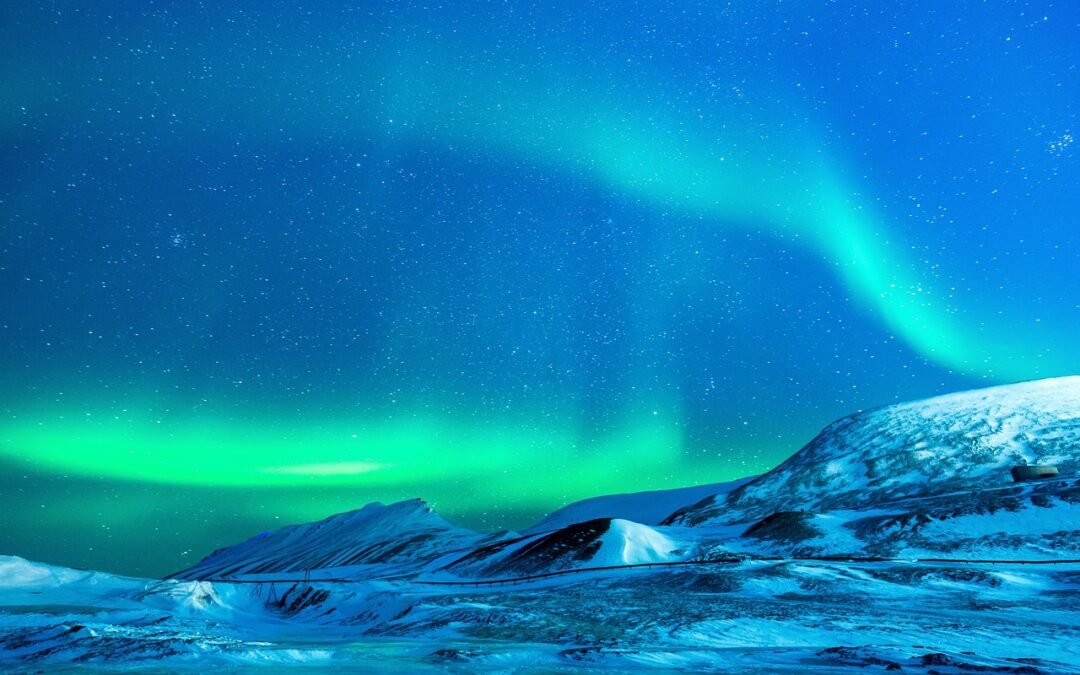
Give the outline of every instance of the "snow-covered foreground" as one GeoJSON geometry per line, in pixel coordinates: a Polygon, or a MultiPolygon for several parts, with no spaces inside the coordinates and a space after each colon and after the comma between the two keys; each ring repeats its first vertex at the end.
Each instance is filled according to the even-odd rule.
{"type": "Polygon", "coordinates": [[[214,552],[166,581],[132,579],[0,557],[0,668],[32,671],[70,666],[189,668],[262,666],[355,667],[366,672],[444,669],[542,672],[573,666],[608,670],[697,669],[724,672],[787,672],[1080,673],[1080,378],[1062,378],[958,394],[861,413],[836,422],[775,470],[741,481],[660,492],[599,497],[566,506],[522,533],[475,533],[447,522],[420,500],[365,508],[263,534],[214,552]],[[1008,469],[1024,463],[1053,464],[1061,475],[1038,482],[1013,483],[1008,469]]]}
{"type": "Polygon", "coordinates": [[[457,666],[466,671],[519,669],[540,671],[569,666],[603,669],[700,668],[723,672],[880,672],[895,664],[907,672],[967,672],[986,667],[996,672],[1059,673],[1080,671],[1080,564],[975,566],[905,563],[749,562],[587,574],[503,588],[432,588],[405,581],[251,584],[136,580],[48,567],[3,557],[0,575],[21,580],[0,592],[0,661],[4,668],[39,670],[62,666],[203,668],[212,663],[236,667],[263,665],[355,666],[370,671],[419,671],[457,666]]]}

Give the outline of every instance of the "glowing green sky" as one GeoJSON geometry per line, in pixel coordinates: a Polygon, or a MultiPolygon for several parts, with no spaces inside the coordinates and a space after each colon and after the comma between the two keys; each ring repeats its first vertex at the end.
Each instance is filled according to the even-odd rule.
{"type": "Polygon", "coordinates": [[[243,3],[217,11],[185,5],[2,9],[3,252],[4,311],[0,438],[1,551],[126,571],[162,573],[248,529],[313,518],[371,501],[424,496],[453,518],[481,528],[518,527],[567,501],[603,493],[719,481],[769,469],[836,417],[864,407],[992,382],[1074,373],[1080,367],[1076,227],[1077,44],[1072,9],[1039,8],[1040,21],[1019,22],[1010,8],[982,9],[978,30],[960,7],[868,11],[806,1],[792,5],[564,7],[554,13],[523,6],[426,9],[407,4],[298,6],[243,3]],[[123,552],[139,544],[151,554],[136,560],[123,552]]]}
{"type": "Polygon", "coordinates": [[[612,483],[633,487],[659,472],[679,470],[682,442],[675,424],[656,415],[644,416],[640,424],[622,426],[619,432],[582,446],[582,439],[563,430],[531,427],[524,422],[502,428],[493,424],[469,427],[415,417],[376,425],[323,421],[306,426],[282,425],[268,419],[257,425],[204,419],[166,423],[118,415],[99,420],[90,412],[73,417],[35,417],[33,424],[8,426],[4,440],[6,449],[22,449],[41,468],[86,475],[184,485],[233,486],[294,486],[298,484],[361,485],[377,490],[446,481],[461,484],[500,485],[499,490],[522,493],[518,504],[549,504],[551,499],[567,494],[588,495],[599,472],[612,469],[612,483]],[[545,470],[560,475],[558,483],[538,479],[533,471],[541,460],[545,470]]]}

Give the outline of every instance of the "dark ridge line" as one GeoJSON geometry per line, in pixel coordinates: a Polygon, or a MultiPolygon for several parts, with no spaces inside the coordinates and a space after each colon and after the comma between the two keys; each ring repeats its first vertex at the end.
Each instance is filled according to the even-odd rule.
{"type": "MultiPolygon", "coordinates": [[[[591,572],[643,568],[719,564],[734,564],[746,562],[830,562],[875,563],[883,562],[916,564],[921,563],[1044,565],[1065,564],[1080,564],[1080,559],[1039,560],[993,559],[919,558],[914,559],[898,558],[841,556],[822,556],[818,557],[775,557],[729,558],[702,560],[662,562],[588,567],[548,572],[525,576],[490,579],[451,581],[431,581],[404,579],[410,583],[425,585],[456,586],[472,586],[514,584],[553,577],[591,572]]],[[[194,581],[216,583],[249,584],[298,583],[365,583],[373,579],[319,578],[285,579],[227,579],[202,578],[178,581],[194,581]]],[[[168,577],[162,580],[176,579],[168,577]]]]}

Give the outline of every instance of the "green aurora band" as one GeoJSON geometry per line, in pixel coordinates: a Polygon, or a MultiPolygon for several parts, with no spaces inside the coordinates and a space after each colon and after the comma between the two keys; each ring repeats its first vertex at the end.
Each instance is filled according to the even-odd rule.
{"type": "MultiPolygon", "coordinates": [[[[244,102],[215,91],[218,101],[205,115],[228,129],[271,129],[286,125],[292,134],[315,136],[328,127],[401,145],[426,145],[497,154],[575,176],[653,208],[699,218],[703,227],[738,228],[800,245],[826,262],[862,308],[924,357],[950,370],[1005,381],[1036,375],[1027,356],[1039,353],[1041,373],[1067,370],[1069,359],[1039,345],[1039,335],[993,325],[992,319],[958,321],[948,290],[933,287],[855,187],[840,153],[829,149],[808,119],[780,106],[800,110],[800,101],[778,100],[774,113],[750,112],[735,101],[696,101],[665,85],[661,74],[622,82],[577,63],[541,64],[529,56],[533,44],[498,48],[475,33],[460,37],[461,45],[423,43],[423,50],[409,48],[415,41],[368,44],[364,68],[333,66],[318,79],[309,79],[310,70],[285,61],[252,77],[244,102]],[[284,111],[263,93],[301,86],[312,93],[300,109],[284,111]],[[378,99],[343,107],[334,92],[378,90],[378,99]]],[[[162,414],[155,404],[88,407],[57,405],[15,414],[0,429],[0,453],[48,471],[181,485],[242,486],[360,485],[374,496],[406,496],[413,484],[438,483],[430,497],[487,506],[493,501],[483,486],[496,484],[520,504],[544,506],[597,493],[703,481],[702,463],[685,461],[678,404],[662,394],[643,394],[626,405],[620,430],[598,439],[582,437],[568,419],[540,428],[535,420],[500,418],[496,412],[482,423],[406,414],[394,421],[342,418],[290,424],[269,419],[162,414]]],[[[11,75],[14,83],[31,81],[31,75],[11,75]]],[[[10,118],[4,130],[17,133],[10,118]]]]}

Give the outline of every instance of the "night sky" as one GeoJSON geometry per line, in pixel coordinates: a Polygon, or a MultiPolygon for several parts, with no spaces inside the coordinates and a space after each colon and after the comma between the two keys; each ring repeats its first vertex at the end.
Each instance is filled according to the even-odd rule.
{"type": "Polygon", "coordinates": [[[873,406],[985,385],[1080,371],[1080,6],[1073,2],[776,2],[523,3],[259,2],[5,2],[0,10],[0,553],[131,574],[162,575],[258,531],[383,501],[423,496],[455,523],[487,530],[520,527],[569,501],[593,495],[723,481],[770,469],[837,417],[873,406]]]}

